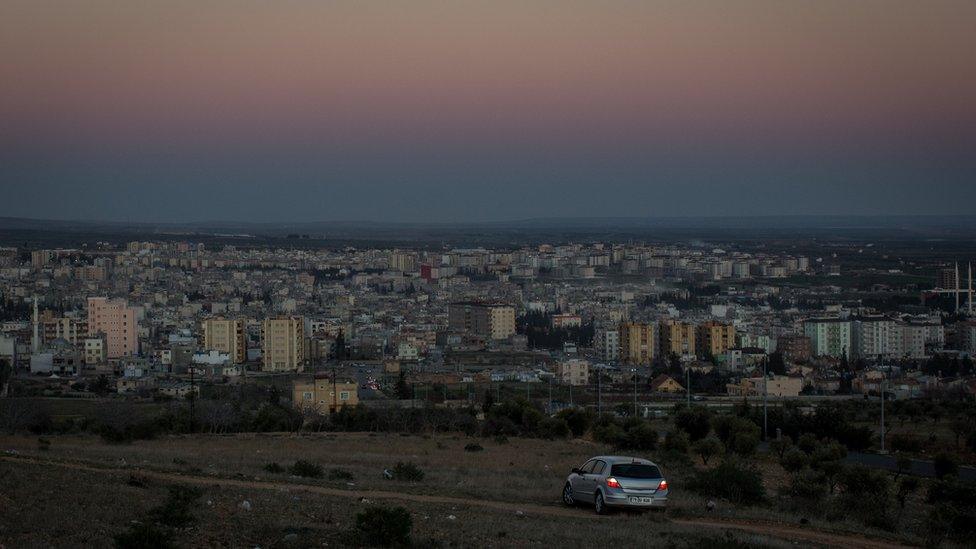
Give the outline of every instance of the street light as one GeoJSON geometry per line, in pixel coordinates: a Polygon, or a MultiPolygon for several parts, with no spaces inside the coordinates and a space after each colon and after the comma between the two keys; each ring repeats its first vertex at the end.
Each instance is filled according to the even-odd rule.
{"type": "Polygon", "coordinates": [[[886,453],[885,446],[885,399],[885,380],[882,374],[881,385],[880,384],[881,395],[881,421],[880,430],[881,452],[882,454],[886,453]]]}
{"type": "Polygon", "coordinates": [[[638,415],[638,370],[636,367],[631,370],[634,374],[634,416],[637,417],[638,415]]]}
{"type": "Polygon", "coordinates": [[[764,441],[768,440],[768,417],[767,412],[768,390],[767,363],[767,359],[763,359],[763,402],[763,439],[764,441]]]}

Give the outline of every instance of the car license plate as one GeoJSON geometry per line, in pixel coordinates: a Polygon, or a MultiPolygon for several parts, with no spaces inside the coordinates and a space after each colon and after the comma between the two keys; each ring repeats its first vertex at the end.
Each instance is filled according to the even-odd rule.
{"type": "Polygon", "coordinates": [[[653,498],[649,497],[630,497],[630,502],[636,504],[650,504],[653,502],[653,498]]]}

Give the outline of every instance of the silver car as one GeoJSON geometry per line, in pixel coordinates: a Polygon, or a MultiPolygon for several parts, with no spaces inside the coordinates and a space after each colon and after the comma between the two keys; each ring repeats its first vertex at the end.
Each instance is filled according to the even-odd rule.
{"type": "Polygon", "coordinates": [[[597,456],[587,461],[578,468],[574,468],[566,480],[562,495],[563,503],[571,506],[581,503],[593,504],[597,514],[605,514],[612,508],[626,508],[640,510],[666,507],[669,489],[667,482],[657,465],[646,459],[621,456],[597,456]]]}

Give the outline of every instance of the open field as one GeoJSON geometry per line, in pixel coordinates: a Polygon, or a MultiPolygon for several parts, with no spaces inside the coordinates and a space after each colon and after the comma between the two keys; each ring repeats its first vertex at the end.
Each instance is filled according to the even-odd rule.
{"type": "MultiPolygon", "coordinates": [[[[36,437],[0,436],[0,538],[6,546],[111,546],[113,537],[163,501],[169,484],[192,484],[205,489],[194,510],[199,523],[179,533],[178,544],[189,546],[283,546],[287,535],[290,546],[355,545],[349,534],[356,514],[371,504],[406,506],[413,518],[416,545],[469,546],[648,544],[650,534],[656,542],[676,546],[737,544],[784,545],[792,541],[808,545],[879,547],[899,542],[889,534],[867,531],[858,524],[812,522],[801,527],[799,516],[789,516],[758,508],[735,509],[721,501],[714,513],[705,513],[705,499],[681,489],[686,466],[664,467],[673,488],[671,511],[644,515],[619,514],[600,520],[588,509],[569,509],[559,505],[558,492],[568,469],[604,449],[589,441],[547,441],[516,438],[505,444],[453,435],[430,437],[358,434],[286,435],[176,436],[111,446],[92,436],[51,436],[49,449],[41,449],[36,437]],[[265,472],[264,464],[275,462],[287,467],[299,458],[352,473],[353,480],[307,479],[265,472]],[[401,461],[415,462],[427,473],[420,484],[386,480],[381,472],[401,461]],[[476,440],[485,448],[481,452],[464,451],[464,445],[476,440]],[[245,499],[252,505],[249,511],[240,506],[245,499]]],[[[770,489],[779,481],[776,474],[768,474],[770,489]]]]}

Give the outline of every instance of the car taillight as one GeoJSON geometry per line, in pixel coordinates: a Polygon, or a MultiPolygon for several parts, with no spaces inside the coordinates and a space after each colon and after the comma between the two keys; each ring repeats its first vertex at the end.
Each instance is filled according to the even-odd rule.
{"type": "Polygon", "coordinates": [[[606,485],[609,487],[615,488],[619,488],[621,487],[619,482],[614,478],[613,477],[609,477],[606,481],[606,485]]]}
{"type": "Polygon", "coordinates": [[[659,485],[657,489],[660,491],[663,491],[668,490],[668,484],[666,480],[662,480],[659,485]]]}

